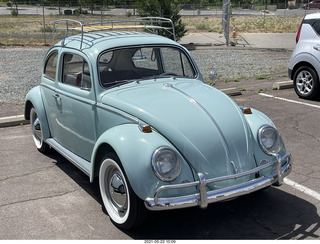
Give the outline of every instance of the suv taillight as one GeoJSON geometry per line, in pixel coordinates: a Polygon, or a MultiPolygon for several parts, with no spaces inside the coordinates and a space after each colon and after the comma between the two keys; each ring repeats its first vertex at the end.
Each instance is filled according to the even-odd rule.
{"type": "Polygon", "coordinates": [[[297,44],[300,38],[300,35],[303,23],[304,19],[301,21],[301,23],[299,29],[297,33],[296,40],[296,42],[297,44]]]}

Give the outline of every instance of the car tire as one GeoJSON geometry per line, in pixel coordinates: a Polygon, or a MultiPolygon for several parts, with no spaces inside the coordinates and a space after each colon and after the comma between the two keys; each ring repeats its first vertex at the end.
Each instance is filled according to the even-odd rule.
{"type": "Polygon", "coordinates": [[[127,230],[136,228],[141,225],[146,220],[147,214],[147,210],[144,205],[143,201],[136,195],[132,189],[128,180],[125,174],[122,166],[118,157],[115,153],[109,153],[105,155],[102,161],[99,172],[99,183],[100,191],[104,206],[113,224],[122,229],[127,230]]]}
{"type": "Polygon", "coordinates": [[[35,108],[32,107],[30,111],[30,120],[31,130],[34,142],[36,147],[40,152],[45,153],[49,148],[48,144],[45,143],[43,139],[42,127],[41,122],[35,109],[35,108]]]}
{"type": "Polygon", "coordinates": [[[311,68],[307,66],[301,66],[295,73],[293,81],[294,83],[294,87],[295,91],[299,97],[307,99],[313,99],[318,96],[320,92],[319,81],[317,73],[311,68]]]}

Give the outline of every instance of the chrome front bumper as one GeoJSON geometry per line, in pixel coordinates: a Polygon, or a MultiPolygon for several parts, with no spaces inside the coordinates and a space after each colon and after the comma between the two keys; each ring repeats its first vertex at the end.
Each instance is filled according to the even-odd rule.
{"type": "Polygon", "coordinates": [[[277,161],[269,162],[251,170],[244,172],[227,176],[219,177],[206,180],[202,173],[198,173],[198,181],[180,184],[161,186],[156,192],[154,198],[149,198],[145,199],[145,206],[150,210],[164,210],[184,208],[196,206],[200,206],[202,208],[206,208],[209,203],[213,203],[230,199],[251,193],[272,185],[280,186],[283,182],[283,178],[287,176],[292,170],[291,156],[289,153],[282,157],[276,154],[277,161]],[[262,170],[273,166],[276,165],[277,169],[271,175],[258,178],[239,184],[221,189],[209,191],[206,190],[206,185],[217,182],[234,179],[257,173],[262,170]],[[159,197],[160,192],[176,189],[188,188],[189,187],[197,187],[199,192],[191,195],[165,198],[159,197]],[[281,166],[284,161],[286,161],[285,165],[281,166]]]}

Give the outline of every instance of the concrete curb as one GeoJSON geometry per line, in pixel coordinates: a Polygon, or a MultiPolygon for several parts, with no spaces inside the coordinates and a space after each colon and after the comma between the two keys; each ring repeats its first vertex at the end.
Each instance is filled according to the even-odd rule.
{"type": "Polygon", "coordinates": [[[228,88],[224,89],[221,89],[221,91],[230,96],[235,96],[242,95],[241,91],[237,88],[228,88]]]}
{"type": "Polygon", "coordinates": [[[277,90],[287,89],[292,88],[294,87],[293,82],[294,81],[281,81],[279,82],[275,82],[273,85],[273,89],[277,88],[277,90]]]}
{"type": "Polygon", "coordinates": [[[7,127],[15,126],[20,125],[27,124],[31,123],[27,120],[25,120],[24,115],[19,115],[15,116],[12,116],[0,118],[0,128],[7,127]]]}

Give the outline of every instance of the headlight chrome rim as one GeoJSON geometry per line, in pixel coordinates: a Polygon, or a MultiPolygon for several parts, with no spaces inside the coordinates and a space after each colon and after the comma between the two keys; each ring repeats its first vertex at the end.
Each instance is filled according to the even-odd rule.
{"type": "Polygon", "coordinates": [[[266,154],[271,155],[275,155],[279,153],[282,148],[281,139],[280,133],[279,133],[277,129],[272,126],[268,125],[265,125],[261,127],[258,132],[258,136],[259,144],[261,148],[266,154]],[[276,138],[275,142],[271,145],[273,146],[266,146],[266,145],[263,133],[266,133],[266,130],[272,130],[276,138]]]}
{"type": "MultiPolygon", "coordinates": [[[[169,182],[173,181],[177,178],[178,178],[181,172],[181,164],[180,159],[176,151],[169,147],[162,146],[155,150],[152,156],[152,167],[153,171],[158,178],[162,181],[169,182]],[[161,165],[157,162],[162,154],[164,154],[165,153],[172,153],[172,157],[173,155],[175,159],[175,165],[169,170],[170,174],[166,175],[164,174],[166,173],[161,172],[161,165]]],[[[168,162],[163,162],[169,164],[171,164],[168,162]]]]}

